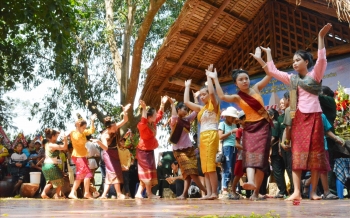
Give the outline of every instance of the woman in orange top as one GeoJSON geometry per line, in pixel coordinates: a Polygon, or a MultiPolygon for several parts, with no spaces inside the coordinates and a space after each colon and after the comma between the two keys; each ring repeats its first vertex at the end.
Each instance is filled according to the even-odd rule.
{"type": "Polygon", "coordinates": [[[91,119],[91,125],[89,129],[86,129],[87,123],[78,113],[78,119],[75,124],[76,130],[72,131],[70,134],[71,141],[73,146],[72,159],[76,166],[76,178],[70,193],[68,197],[72,199],[77,199],[75,193],[78,188],[84,179],[84,198],[92,199],[93,198],[89,191],[90,183],[90,179],[92,178],[92,174],[88,165],[87,156],[88,152],[85,146],[87,141],[86,136],[93,134],[95,130],[94,121],[96,118],[96,114],[92,115],[90,119],[91,119]]]}
{"type": "Polygon", "coordinates": [[[138,162],[138,172],[140,183],[138,190],[134,198],[142,198],[142,191],[146,188],[147,195],[149,199],[155,198],[159,198],[159,196],[153,195],[151,191],[152,186],[157,185],[157,174],[155,162],[154,151],[158,146],[158,142],[156,138],[157,124],[162,118],[164,111],[164,105],[168,99],[168,96],[163,96],[161,99],[161,103],[160,108],[156,114],[156,109],[152,108],[147,109],[144,101],[140,100],[139,102],[142,108],[142,116],[141,120],[137,126],[140,134],[140,138],[139,143],[136,149],[136,155],[138,162]]]}
{"type": "MultiPolygon", "coordinates": [[[[232,71],[232,75],[233,81],[240,91],[236,94],[232,95],[225,95],[223,92],[218,79],[216,69],[213,72],[207,71],[207,76],[213,78],[215,83],[217,93],[219,98],[223,101],[237,103],[244,112],[246,116],[245,125],[243,136],[243,169],[247,171],[248,182],[243,185],[243,188],[247,190],[255,190],[250,200],[262,200],[259,196],[259,190],[264,177],[264,173],[268,173],[268,168],[269,166],[268,161],[271,138],[271,134],[270,119],[267,112],[264,107],[263,101],[260,92],[269,82],[272,78],[270,76],[266,76],[260,81],[250,88],[250,81],[248,72],[240,69],[232,71]]],[[[263,69],[267,68],[261,58],[261,49],[257,47],[256,52],[253,56],[264,66],[263,69]]]]}

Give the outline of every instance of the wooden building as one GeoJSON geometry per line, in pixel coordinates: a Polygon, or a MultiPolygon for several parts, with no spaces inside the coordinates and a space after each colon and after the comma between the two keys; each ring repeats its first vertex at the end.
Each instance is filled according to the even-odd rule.
{"type": "Polygon", "coordinates": [[[260,65],[248,54],[254,52],[258,45],[271,48],[274,61],[279,70],[291,68],[293,55],[296,50],[303,49],[313,52],[315,59],[317,55],[317,38],[319,30],[327,23],[332,23],[333,27],[325,40],[328,59],[339,55],[350,53],[350,32],[349,23],[339,21],[335,9],[327,4],[327,0],[302,0],[300,5],[296,6],[296,0],[187,0],[178,18],[169,30],[167,35],[154,60],[147,72],[147,77],[141,98],[154,107],[159,105],[161,95],[168,95],[179,100],[183,100],[184,80],[192,79],[192,89],[197,90],[206,82],[205,70],[209,64],[214,64],[221,82],[227,82],[232,81],[230,72],[234,69],[241,68],[247,70],[251,75],[263,72],[260,65]]]}

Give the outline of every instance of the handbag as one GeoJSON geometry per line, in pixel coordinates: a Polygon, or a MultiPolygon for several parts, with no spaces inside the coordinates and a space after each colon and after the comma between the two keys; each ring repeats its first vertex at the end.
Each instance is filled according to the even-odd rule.
{"type": "Polygon", "coordinates": [[[222,152],[218,152],[216,155],[216,163],[224,163],[226,161],[226,157],[225,156],[222,152]]]}

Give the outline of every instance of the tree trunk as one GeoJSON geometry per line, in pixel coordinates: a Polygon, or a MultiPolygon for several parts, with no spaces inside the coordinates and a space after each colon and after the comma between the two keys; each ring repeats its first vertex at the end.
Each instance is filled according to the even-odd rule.
{"type": "Polygon", "coordinates": [[[122,63],[120,55],[118,49],[116,41],[116,37],[114,31],[113,9],[114,1],[112,0],[105,0],[106,16],[106,21],[107,39],[110,49],[112,57],[113,63],[114,71],[117,77],[117,82],[120,86],[122,82],[121,79],[121,71],[122,63]]]}
{"type": "Polygon", "coordinates": [[[128,87],[128,83],[130,64],[130,45],[132,34],[132,30],[134,23],[134,18],[136,10],[136,5],[131,2],[133,1],[129,0],[127,2],[128,11],[127,18],[124,30],[123,50],[122,61],[122,69],[120,89],[120,103],[124,105],[130,103],[132,102],[126,102],[126,95],[128,87]]]}
{"type": "Polygon", "coordinates": [[[126,102],[132,103],[132,107],[135,99],[138,84],[142,58],[142,53],[145,41],[149,31],[154,18],[157,13],[162,5],[165,3],[165,0],[150,0],[150,5],[148,9],[148,11],[142,23],[138,32],[138,35],[133,48],[133,55],[130,78],[128,83],[129,85],[127,91],[126,102]]]}

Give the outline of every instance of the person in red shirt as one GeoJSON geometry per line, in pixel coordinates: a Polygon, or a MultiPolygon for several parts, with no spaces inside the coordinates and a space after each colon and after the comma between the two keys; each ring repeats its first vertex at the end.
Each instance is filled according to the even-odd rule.
{"type": "Polygon", "coordinates": [[[151,188],[158,183],[157,176],[156,166],[155,162],[154,151],[158,146],[158,142],[156,138],[157,127],[156,126],[158,122],[162,119],[164,111],[164,106],[168,99],[168,96],[163,96],[161,99],[161,103],[160,108],[157,113],[154,108],[147,108],[145,103],[142,99],[139,102],[142,108],[142,117],[140,121],[137,126],[140,134],[140,138],[139,143],[136,149],[136,157],[138,161],[138,173],[140,181],[140,184],[135,198],[142,198],[142,191],[146,188],[148,198],[158,198],[160,197],[153,194],[152,195],[151,188]]]}

